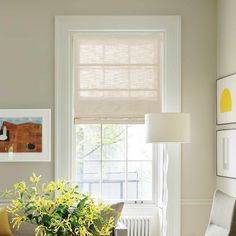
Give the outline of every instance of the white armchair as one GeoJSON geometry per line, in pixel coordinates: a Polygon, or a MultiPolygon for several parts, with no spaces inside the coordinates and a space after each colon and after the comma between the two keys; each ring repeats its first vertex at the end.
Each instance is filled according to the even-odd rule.
{"type": "Polygon", "coordinates": [[[224,193],[219,190],[217,190],[214,195],[214,196],[211,213],[210,217],[209,224],[206,231],[205,236],[236,236],[236,199],[224,193]]]}

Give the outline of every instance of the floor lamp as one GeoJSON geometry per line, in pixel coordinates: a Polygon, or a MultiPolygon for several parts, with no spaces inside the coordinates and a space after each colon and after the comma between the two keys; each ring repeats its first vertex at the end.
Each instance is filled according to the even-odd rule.
{"type": "Polygon", "coordinates": [[[161,227],[162,236],[167,236],[167,217],[166,212],[167,214],[168,194],[167,178],[168,166],[168,151],[165,144],[172,143],[190,143],[190,115],[185,113],[152,113],[150,114],[145,114],[146,143],[161,143],[163,146],[163,195],[162,204],[161,227]]]}

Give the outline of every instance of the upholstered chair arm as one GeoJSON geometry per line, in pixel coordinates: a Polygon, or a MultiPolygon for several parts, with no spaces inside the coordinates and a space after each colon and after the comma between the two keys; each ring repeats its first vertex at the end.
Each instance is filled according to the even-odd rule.
{"type": "Polygon", "coordinates": [[[114,232],[114,236],[128,236],[128,232],[127,227],[123,224],[119,222],[118,222],[115,228],[114,232]]]}

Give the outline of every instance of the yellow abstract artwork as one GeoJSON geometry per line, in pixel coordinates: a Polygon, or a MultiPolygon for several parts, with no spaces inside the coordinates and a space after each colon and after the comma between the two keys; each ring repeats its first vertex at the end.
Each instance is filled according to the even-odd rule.
{"type": "Polygon", "coordinates": [[[232,110],[232,100],[230,90],[227,88],[225,88],[222,93],[221,96],[220,110],[222,113],[225,112],[231,112],[232,110]]]}

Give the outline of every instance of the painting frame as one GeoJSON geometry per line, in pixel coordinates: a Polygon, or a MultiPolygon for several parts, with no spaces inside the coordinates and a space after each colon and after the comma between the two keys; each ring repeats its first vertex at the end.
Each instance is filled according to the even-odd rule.
{"type": "Polygon", "coordinates": [[[51,162],[51,109],[0,109],[0,121],[1,125],[0,130],[0,162],[51,162]]]}
{"type": "Polygon", "coordinates": [[[233,101],[236,101],[236,74],[232,74],[221,78],[216,79],[216,91],[217,89],[216,98],[216,125],[219,125],[232,124],[236,123],[236,103],[234,106],[233,101]]]}
{"type": "Polygon", "coordinates": [[[234,145],[236,141],[236,128],[231,128],[233,129],[221,129],[216,131],[217,150],[216,151],[216,176],[221,177],[233,179],[236,179],[236,159],[234,154],[236,151],[236,146],[234,145]]]}

